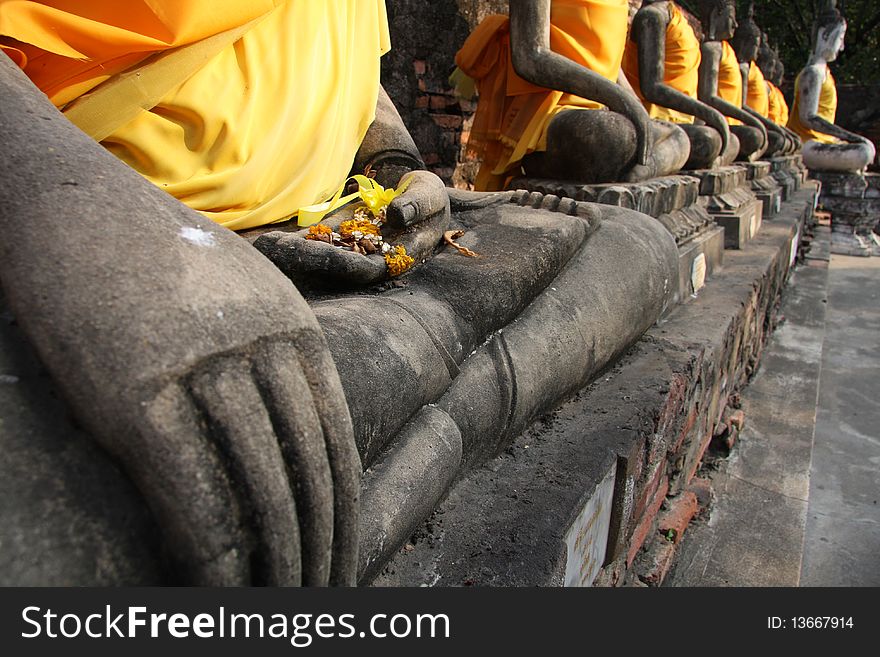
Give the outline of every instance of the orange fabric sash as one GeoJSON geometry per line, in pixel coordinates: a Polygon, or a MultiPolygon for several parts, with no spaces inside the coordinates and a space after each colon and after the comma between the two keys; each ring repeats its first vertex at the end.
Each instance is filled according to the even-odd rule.
{"type": "Polygon", "coordinates": [[[747,105],[765,118],[769,118],[769,93],[763,73],[753,60],[750,65],[748,81],[747,100],[747,105]]]}
{"type": "MultiPolygon", "coordinates": [[[[689,97],[697,99],[699,68],[701,60],[700,43],[680,8],[675,3],[670,3],[671,16],[666,33],[664,72],[664,83],[689,97]]],[[[627,43],[623,61],[623,70],[649,114],[653,118],[684,124],[691,124],[695,121],[693,116],[674,110],[656,105],[646,100],[641,91],[638,57],[638,45],[630,38],[627,43]]]]}
{"type": "Polygon", "coordinates": [[[767,84],[769,89],[769,118],[775,123],[782,126],[787,126],[789,119],[789,108],[781,90],[768,80],[767,84]]]}
{"type": "MultiPolygon", "coordinates": [[[[727,41],[722,41],[722,55],[720,63],[718,81],[718,96],[727,102],[741,108],[743,103],[742,74],[735,52],[727,41]]],[[[733,125],[742,125],[739,120],[728,117],[728,124],[733,125]]]]}
{"type": "MultiPolygon", "coordinates": [[[[527,153],[546,149],[546,130],[552,118],[561,111],[572,109],[601,109],[597,102],[530,84],[515,73],[511,62],[510,49],[509,18],[494,14],[485,19],[468,38],[456,56],[456,63],[463,73],[474,79],[479,93],[479,101],[468,145],[469,150],[483,161],[474,186],[479,190],[500,190],[527,153]]],[[[625,45],[628,5],[627,0],[552,0],[550,49],[612,81],[617,81],[625,45]]]]}

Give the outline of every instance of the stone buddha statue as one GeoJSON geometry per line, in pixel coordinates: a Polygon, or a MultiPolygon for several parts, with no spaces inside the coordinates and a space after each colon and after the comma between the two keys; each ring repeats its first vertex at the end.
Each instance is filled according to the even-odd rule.
{"type": "MultiPolygon", "coordinates": [[[[416,255],[414,269],[392,286],[382,256],[305,238],[293,222],[261,228],[255,244],[174,198],[69,122],[13,61],[0,54],[0,138],[5,147],[0,192],[0,284],[0,363],[4,364],[0,404],[17,412],[0,424],[4,460],[4,522],[10,531],[0,546],[3,563],[32,566],[6,569],[4,583],[38,583],[353,584],[370,573],[427,516],[457,476],[495,453],[534,420],[582,387],[652,325],[671,302],[679,265],[675,241],[658,221],[635,212],[531,193],[457,193],[423,170],[401,120],[381,92],[373,119],[354,154],[354,170],[371,163],[395,185],[402,176],[407,189],[385,207],[385,235],[416,255]],[[457,249],[441,242],[450,229],[461,235],[457,249]],[[291,280],[316,289],[307,303],[291,280]]],[[[357,210],[347,205],[323,223],[329,233],[357,210]]],[[[538,47],[539,62],[548,56],[564,72],[573,67],[538,47]]],[[[249,50],[238,43],[229,62],[243,61],[249,50]]],[[[198,144],[199,133],[180,132],[178,140],[198,144]]],[[[295,3],[321,12],[330,4],[295,3]]],[[[188,117],[164,113],[177,126],[188,117]]]]}
{"type": "Polygon", "coordinates": [[[699,99],[727,117],[732,132],[738,137],[740,145],[738,160],[756,160],[763,154],[768,145],[767,129],[760,120],[743,108],[743,78],[735,52],[727,40],[732,37],[737,27],[736,10],[733,0],[700,0],[700,19],[703,30],[702,56],[700,68],[698,94],[699,99]]]}
{"type": "Polygon", "coordinates": [[[800,139],[787,128],[789,109],[783,94],[778,85],[784,76],[784,66],[779,58],[778,53],[770,46],[766,33],[762,33],[761,45],[756,62],[764,77],[768,91],[768,118],[778,126],[786,130],[787,134],[797,139],[795,146],[800,148],[800,139]]]}
{"type": "Polygon", "coordinates": [[[788,126],[804,140],[803,152],[804,162],[808,168],[820,171],[854,172],[863,171],[876,158],[876,149],[873,143],[866,138],[846,130],[835,124],[837,105],[837,93],[835,81],[828,64],[836,60],[839,53],[843,50],[847,24],[845,19],[832,0],[825,7],[818,17],[813,31],[812,52],[806,67],[801,71],[796,80],[794,100],[788,126]]]}
{"type": "Polygon", "coordinates": [[[762,43],[762,34],[754,18],[754,6],[750,4],[748,15],[739,24],[730,43],[738,60],[743,80],[743,102],[742,109],[762,123],[768,134],[768,146],[764,154],[767,157],[793,152],[796,146],[794,139],[781,127],[769,120],[769,91],[763,71],[756,62],[762,43]]]}
{"type": "Polygon", "coordinates": [[[469,37],[455,59],[461,71],[475,81],[480,97],[469,146],[483,161],[476,183],[476,189],[502,189],[510,177],[524,172],[531,176],[589,182],[639,181],[676,172],[688,161],[690,143],[682,128],[668,122],[652,120],[621,74],[621,63],[625,49],[629,3],[625,0],[510,0],[508,16],[489,16],[469,37]]]}
{"type": "Polygon", "coordinates": [[[701,59],[700,42],[682,10],[676,3],[668,0],[649,1],[643,3],[633,20],[623,62],[623,70],[651,117],[676,123],[687,133],[691,146],[686,169],[705,169],[717,164],[730,165],[739,153],[739,141],[730,131],[726,118],[718,111],[698,99],[699,68],[701,59]]]}

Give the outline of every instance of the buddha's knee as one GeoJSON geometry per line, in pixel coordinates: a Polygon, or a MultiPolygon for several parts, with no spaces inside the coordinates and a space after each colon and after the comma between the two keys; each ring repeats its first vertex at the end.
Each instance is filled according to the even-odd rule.
{"type": "Polygon", "coordinates": [[[804,145],[803,152],[804,163],[810,169],[830,171],[855,172],[863,170],[873,161],[875,154],[873,146],[867,143],[857,144],[828,144],[810,140],[804,145]]]}
{"type": "Polygon", "coordinates": [[[528,175],[564,179],[574,179],[588,183],[609,182],[621,179],[622,175],[634,162],[636,147],[636,134],[633,124],[622,115],[609,111],[585,110],[564,111],[552,119],[547,131],[547,151],[534,157],[528,157],[523,160],[523,167],[528,175]]]}
{"type": "Polygon", "coordinates": [[[711,168],[721,154],[722,146],[721,134],[713,128],[705,126],[686,125],[682,127],[690,142],[690,155],[684,168],[690,170],[711,168]]]}
{"type": "Polygon", "coordinates": [[[765,152],[765,156],[773,156],[782,152],[783,152],[786,146],[786,141],[784,136],[780,133],[772,131],[768,131],[768,147],[765,152]]]}
{"type": "Polygon", "coordinates": [[[737,159],[740,160],[748,160],[756,153],[760,150],[763,144],[763,139],[761,131],[756,128],[749,126],[732,126],[731,131],[737,135],[740,143],[740,148],[737,159]]]}

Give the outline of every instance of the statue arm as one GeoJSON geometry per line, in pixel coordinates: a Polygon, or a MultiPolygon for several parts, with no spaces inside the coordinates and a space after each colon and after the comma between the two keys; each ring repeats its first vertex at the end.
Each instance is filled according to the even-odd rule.
{"type": "Polygon", "coordinates": [[[721,55],[721,44],[717,42],[704,42],[702,48],[702,56],[699,73],[698,94],[699,99],[725,116],[739,120],[745,124],[760,129],[764,139],[764,148],[767,144],[767,138],[766,129],[763,124],[747,112],[724,100],[717,93],[721,55]]]}
{"type": "Polygon", "coordinates": [[[512,63],[517,74],[527,81],[540,86],[565,92],[604,104],[613,111],[625,116],[633,122],[637,133],[638,145],[637,155],[639,164],[647,164],[651,146],[651,123],[650,118],[636,96],[619,85],[551,50],[550,45],[550,0],[510,0],[510,19],[512,63]]]}
{"type": "Polygon", "coordinates": [[[801,73],[799,87],[800,94],[799,101],[799,117],[802,124],[815,131],[835,137],[850,143],[871,143],[866,138],[846,130],[820,117],[818,111],[824,72],[820,67],[810,66],[801,73]]]}
{"type": "Polygon", "coordinates": [[[668,11],[657,5],[650,5],[637,12],[633,25],[633,36],[638,48],[638,60],[641,89],[643,96],[652,103],[697,117],[719,132],[722,138],[722,152],[727,149],[730,136],[729,126],[723,115],[708,105],[685,94],[664,83],[665,35],[669,20],[668,11]]]}

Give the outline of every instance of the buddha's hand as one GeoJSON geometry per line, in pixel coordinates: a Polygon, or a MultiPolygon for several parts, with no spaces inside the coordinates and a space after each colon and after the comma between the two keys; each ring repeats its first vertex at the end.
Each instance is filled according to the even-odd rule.
{"type": "MultiPolygon", "coordinates": [[[[409,261],[398,259],[395,265],[390,259],[397,253],[397,247],[403,247],[407,257],[412,259],[410,267],[427,259],[441,240],[450,218],[448,193],[441,180],[433,173],[419,170],[410,172],[403,176],[398,187],[405,187],[404,191],[389,204],[386,213],[386,222],[382,229],[383,239],[395,249],[387,258],[381,253],[368,254],[358,253],[319,240],[305,239],[306,230],[294,233],[275,231],[262,234],[253,245],[295,282],[313,285],[329,284],[362,286],[380,282],[399,272],[398,266],[409,261]]],[[[323,222],[334,230],[338,229],[342,217],[349,214],[343,210],[323,222]]]]}
{"type": "Polygon", "coordinates": [[[634,93],[621,94],[624,98],[619,111],[632,122],[636,133],[636,164],[645,166],[649,164],[653,147],[653,125],[650,117],[634,93]]]}

